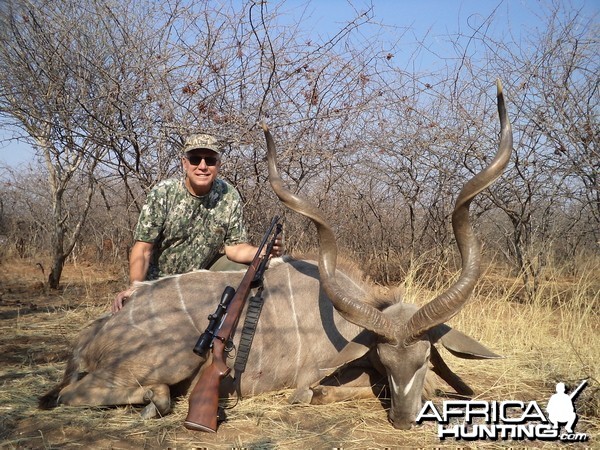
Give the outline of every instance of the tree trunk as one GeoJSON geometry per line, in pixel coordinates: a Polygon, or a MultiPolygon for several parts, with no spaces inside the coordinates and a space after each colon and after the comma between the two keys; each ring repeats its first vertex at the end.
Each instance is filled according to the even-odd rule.
{"type": "Polygon", "coordinates": [[[63,268],[64,266],[65,258],[61,251],[60,254],[55,253],[53,260],[52,267],[48,277],[48,284],[51,289],[58,289],[59,287],[61,277],[63,268]]]}

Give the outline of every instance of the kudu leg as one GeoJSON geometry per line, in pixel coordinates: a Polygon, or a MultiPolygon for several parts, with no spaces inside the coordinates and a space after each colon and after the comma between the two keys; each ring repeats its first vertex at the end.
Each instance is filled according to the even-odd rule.
{"type": "Polygon", "coordinates": [[[142,413],[142,418],[148,418],[167,415],[171,409],[170,389],[167,384],[159,384],[143,386],[121,387],[107,387],[106,377],[98,376],[98,372],[87,375],[80,380],[62,389],[59,395],[58,403],[73,406],[94,406],[138,404],[148,405],[142,413]]]}
{"type": "Polygon", "coordinates": [[[360,366],[351,366],[342,369],[318,383],[313,384],[309,387],[297,389],[292,395],[289,400],[290,403],[298,403],[325,404],[349,400],[382,398],[387,397],[386,389],[387,385],[386,378],[371,368],[360,366]]]}
{"type": "Polygon", "coordinates": [[[324,404],[336,402],[360,399],[369,399],[385,397],[385,390],[387,385],[386,378],[370,367],[352,365],[341,370],[334,375],[323,380],[321,384],[311,387],[313,394],[310,404],[324,404]]]}
{"type": "Polygon", "coordinates": [[[382,395],[385,390],[386,385],[362,386],[358,386],[354,387],[350,386],[324,386],[320,385],[312,388],[313,394],[310,404],[321,405],[338,402],[362,399],[372,399],[386,397],[382,395]]]}

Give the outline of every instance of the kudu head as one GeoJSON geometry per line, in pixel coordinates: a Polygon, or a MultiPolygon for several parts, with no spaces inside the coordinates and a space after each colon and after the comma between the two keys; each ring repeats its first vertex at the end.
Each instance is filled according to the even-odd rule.
{"type": "Polygon", "coordinates": [[[443,324],[459,312],[470,296],[479,277],[481,256],[479,243],[472,228],[469,217],[469,206],[475,196],[490,185],[501,175],[509,160],[512,150],[512,131],[506,110],[500,80],[497,84],[497,98],[501,129],[499,148],[493,160],[488,166],[465,183],[457,199],[452,216],[453,230],[462,260],[461,274],[456,282],[447,290],[420,308],[400,303],[381,311],[350,295],[336,280],[337,243],[331,228],[318,209],[302,198],[285,188],[278,173],[274,141],[266,125],[262,124],[267,142],[267,155],[270,184],[280,200],[289,208],[311,219],[317,228],[320,240],[319,269],[322,286],[336,309],[345,319],[372,332],[376,337],[376,350],[387,374],[391,396],[391,407],[389,411],[389,418],[395,428],[406,429],[411,427],[421,407],[423,386],[430,359],[444,365],[432,344],[432,334],[438,334],[443,324]]]}

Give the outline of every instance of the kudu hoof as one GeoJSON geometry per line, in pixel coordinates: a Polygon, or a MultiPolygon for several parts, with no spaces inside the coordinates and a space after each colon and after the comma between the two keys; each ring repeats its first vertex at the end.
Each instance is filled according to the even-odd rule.
{"type": "Polygon", "coordinates": [[[313,396],[313,391],[308,388],[300,388],[294,391],[288,400],[288,403],[293,404],[310,404],[313,396]]]}

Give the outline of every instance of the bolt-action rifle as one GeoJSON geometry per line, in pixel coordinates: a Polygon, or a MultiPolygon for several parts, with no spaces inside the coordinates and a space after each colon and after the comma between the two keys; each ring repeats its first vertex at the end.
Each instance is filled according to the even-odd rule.
{"type": "Polygon", "coordinates": [[[225,361],[226,355],[233,347],[233,337],[241,314],[251,289],[261,285],[270,255],[278,235],[282,228],[277,215],[272,221],[259,246],[253,260],[236,290],[230,286],[226,287],[216,311],[208,316],[209,324],[205,331],[198,340],[193,350],[197,355],[205,357],[208,349],[212,348],[212,362],[207,367],[203,367],[199,378],[189,397],[189,407],[184,426],[191,430],[211,432],[216,432],[217,425],[220,382],[229,374],[230,370],[225,361]]]}

